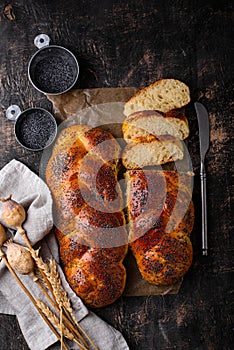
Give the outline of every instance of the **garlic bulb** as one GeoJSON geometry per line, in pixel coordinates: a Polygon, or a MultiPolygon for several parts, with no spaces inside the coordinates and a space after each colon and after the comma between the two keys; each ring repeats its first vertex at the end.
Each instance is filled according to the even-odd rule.
{"type": "Polygon", "coordinates": [[[14,241],[8,241],[6,245],[7,249],[6,254],[8,261],[12,268],[18,272],[19,273],[24,275],[26,274],[30,274],[33,272],[34,268],[34,261],[28,249],[23,246],[20,245],[13,242],[14,241]]]}
{"type": "Polygon", "coordinates": [[[2,203],[1,213],[1,217],[6,226],[11,227],[18,228],[16,229],[21,228],[22,225],[26,218],[26,214],[25,210],[22,205],[11,199],[12,195],[8,196],[10,197],[0,199],[2,203]]]}
{"type": "Polygon", "coordinates": [[[5,242],[7,238],[5,230],[2,224],[0,222],[0,246],[1,248],[4,242],[5,242]]]}

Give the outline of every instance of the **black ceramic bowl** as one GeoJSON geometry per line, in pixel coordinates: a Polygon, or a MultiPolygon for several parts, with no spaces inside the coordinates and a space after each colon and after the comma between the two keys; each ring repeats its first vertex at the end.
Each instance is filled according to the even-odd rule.
{"type": "Polygon", "coordinates": [[[71,89],[77,81],[79,73],[79,66],[77,61],[74,55],[70,51],[63,47],[55,45],[46,45],[37,51],[32,57],[29,62],[28,67],[28,76],[30,81],[35,88],[39,91],[45,94],[56,95],[64,93],[71,89]]]}
{"type": "Polygon", "coordinates": [[[54,141],[56,137],[57,133],[57,126],[56,121],[52,114],[46,110],[42,108],[37,107],[35,108],[31,108],[24,111],[18,116],[16,120],[14,129],[16,138],[19,143],[25,148],[32,151],[40,151],[51,145],[54,141]]]}

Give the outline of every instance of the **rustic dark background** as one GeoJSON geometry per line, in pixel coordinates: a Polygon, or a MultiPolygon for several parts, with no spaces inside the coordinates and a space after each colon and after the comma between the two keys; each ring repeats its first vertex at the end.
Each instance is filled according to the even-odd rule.
{"type": "MultiPolygon", "coordinates": [[[[27,63],[36,49],[33,44],[34,37],[41,32],[49,34],[53,42],[71,49],[79,60],[81,70],[77,88],[106,87],[124,87],[131,86],[142,87],[158,79],[171,77],[180,79],[189,85],[193,101],[199,100],[205,104],[209,112],[211,128],[211,144],[207,159],[209,241],[210,252],[208,257],[201,256],[201,232],[198,127],[192,102],[186,109],[191,131],[188,143],[195,174],[194,198],[196,211],[195,227],[192,236],[194,248],[194,258],[192,267],[185,277],[182,287],[178,295],[154,296],[129,298],[124,297],[105,309],[96,310],[97,314],[122,332],[132,350],[176,349],[203,350],[228,350],[233,348],[233,259],[232,182],[233,166],[232,157],[233,151],[231,140],[233,134],[232,101],[231,92],[233,77],[233,44],[232,40],[233,16],[232,1],[190,0],[126,1],[26,0],[11,1],[12,10],[5,6],[10,3],[0,0],[0,168],[15,157],[38,173],[41,152],[35,153],[22,149],[15,140],[13,133],[13,123],[6,120],[4,114],[7,107],[13,103],[17,103],[24,109],[30,106],[39,106],[51,109],[51,105],[46,98],[31,86],[27,78],[27,63]]],[[[0,349],[23,350],[28,349],[14,316],[0,315],[0,349]]]]}

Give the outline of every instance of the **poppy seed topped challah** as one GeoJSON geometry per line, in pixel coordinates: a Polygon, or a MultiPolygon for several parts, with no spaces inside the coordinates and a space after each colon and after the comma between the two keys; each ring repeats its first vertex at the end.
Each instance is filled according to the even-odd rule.
{"type": "Polygon", "coordinates": [[[73,290],[83,299],[86,304],[92,307],[102,307],[112,303],[121,295],[125,286],[126,272],[122,263],[127,251],[127,236],[125,228],[125,220],[122,210],[122,196],[117,179],[118,163],[120,148],[118,143],[110,133],[100,129],[86,126],[74,125],[61,131],[56,141],[52,155],[47,166],[46,179],[51,190],[54,201],[54,218],[56,227],[55,232],[59,242],[61,259],[66,277],[73,290]]]}
{"type": "Polygon", "coordinates": [[[129,239],[130,247],[136,260],[139,269],[143,278],[152,284],[159,285],[170,285],[177,282],[188,270],[191,264],[193,252],[189,236],[193,228],[194,216],[194,210],[192,200],[192,177],[190,173],[178,173],[174,171],[140,170],[131,170],[126,172],[125,176],[127,181],[127,203],[130,225],[129,239]]]}

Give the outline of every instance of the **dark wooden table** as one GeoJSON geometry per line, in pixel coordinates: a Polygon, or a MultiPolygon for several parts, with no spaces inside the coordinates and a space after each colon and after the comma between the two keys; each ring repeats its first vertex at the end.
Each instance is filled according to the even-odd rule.
{"type": "MultiPolygon", "coordinates": [[[[45,97],[31,86],[27,78],[27,64],[35,49],[33,42],[35,36],[39,33],[48,33],[53,42],[71,49],[77,55],[81,70],[77,88],[144,86],[160,78],[172,77],[182,80],[190,86],[193,102],[198,100],[204,103],[209,111],[211,128],[211,146],[207,157],[209,257],[203,257],[201,253],[201,230],[198,127],[192,102],[186,109],[191,131],[188,143],[195,174],[194,200],[196,211],[195,227],[192,236],[194,251],[194,258],[192,266],[185,278],[179,294],[175,295],[136,297],[122,297],[111,306],[95,311],[98,315],[122,332],[132,350],[174,349],[205,350],[227,350],[233,348],[233,223],[231,209],[233,194],[232,189],[233,151],[231,140],[233,134],[232,101],[233,63],[231,33],[233,26],[233,12],[232,1],[193,0],[125,1],[27,0],[12,1],[12,11],[5,7],[8,3],[0,0],[0,168],[14,158],[23,162],[37,173],[42,153],[35,153],[22,149],[15,140],[13,130],[13,123],[7,121],[4,115],[6,108],[13,103],[18,103],[24,110],[30,106],[39,106],[51,109],[51,105],[45,97]]],[[[14,316],[0,315],[0,349],[19,350],[28,349],[14,316]]]]}

